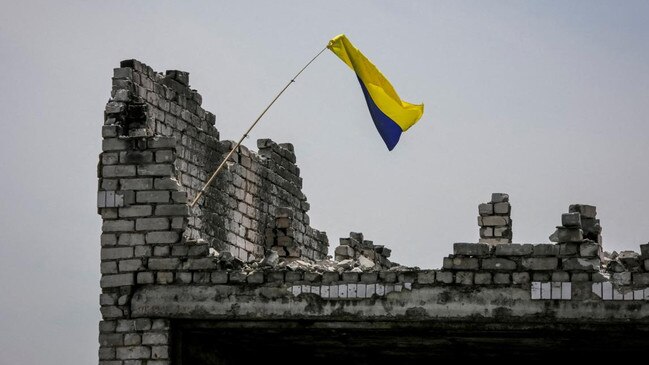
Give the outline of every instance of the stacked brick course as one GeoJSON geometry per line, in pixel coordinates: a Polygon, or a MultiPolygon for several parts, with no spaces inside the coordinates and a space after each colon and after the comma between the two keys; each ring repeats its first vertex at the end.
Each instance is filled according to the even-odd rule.
{"type": "Polygon", "coordinates": [[[490,244],[512,243],[512,233],[511,206],[509,202],[509,198],[508,194],[500,193],[493,193],[490,202],[479,205],[478,225],[480,226],[480,238],[479,242],[490,244]]]}

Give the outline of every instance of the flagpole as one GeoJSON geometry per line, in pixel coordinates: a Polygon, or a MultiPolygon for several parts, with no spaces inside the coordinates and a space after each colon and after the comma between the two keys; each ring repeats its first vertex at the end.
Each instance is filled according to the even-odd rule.
{"type": "Polygon", "coordinates": [[[234,152],[241,144],[251,131],[258,123],[264,115],[283,93],[308,66],[328,48],[324,47],[321,51],[308,62],[286,85],[275,97],[246,131],[241,137],[236,144],[220,164],[208,180],[204,185],[190,205],[190,207],[193,207],[204,193],[213,180],[224,166],[234,152]]]}

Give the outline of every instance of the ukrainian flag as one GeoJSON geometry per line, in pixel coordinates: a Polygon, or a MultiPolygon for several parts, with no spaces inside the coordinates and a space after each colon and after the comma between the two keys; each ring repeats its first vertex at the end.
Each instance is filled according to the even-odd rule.
{"type": "Polygon", "coordinates": [[[396,146],[402,133],[406,131],[420,119],[423,114],[423,104],[417,105],[402,101],[390,83],[376,67],[349,41],[345,35],[341,34],[331,39],[327,47],[352,69],[356,73],[366,100],[372,118],[377,129],[390,151],[396,146]]]}

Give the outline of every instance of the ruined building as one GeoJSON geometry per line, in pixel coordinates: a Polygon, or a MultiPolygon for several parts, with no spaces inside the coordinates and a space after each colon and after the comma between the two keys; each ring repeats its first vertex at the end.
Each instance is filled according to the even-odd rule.
{"type": "Polygon", "coordinates": [[[156,72],[136,60],[127,60],[114,70],[111,98],[106,106],[99,166],[98,211],[102,219],[99,361],[100,365],[243,364],[279,360],[283,363],[312,363],[397,364],[439,359],[525,358],[550,359],[579,355],[582,360],[637,353],[649,347],[649,245],[642,245],[640,252],[606,253],[603,249],[600,223],[593,205],[571,205],[547,243],[533,244],[512,243],[511,206],[507,194],[493,194],[491,201],[478,205],[479,243],[455,243],[439,270],[409,268],[390,261],[390,249],[365,239],[361,233],[352,233],[330,249],[327,234],[312,227],[293,146],[259,139],[256,152],[241,146],[198,204],[190,208],[189,203],[234,143],[220,140],[214,115],[201,107],[201,94],[190,88],[188,74],[180,71],[156,72]]]}

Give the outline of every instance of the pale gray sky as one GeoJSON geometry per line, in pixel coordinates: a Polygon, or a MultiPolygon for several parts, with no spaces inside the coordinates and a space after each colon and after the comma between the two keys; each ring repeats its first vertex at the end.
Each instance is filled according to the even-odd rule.
{"type": "Polygon", "coordinates": [[[351,230],[364,232],[367,238],[392,247],[394,259],[405,264],[437,269],[456,241],[477,241],[477,206],[495,192],[509,192],[513,206],[514,241],[545,243],[571,202],[597,204],[606,250],[638,249],[638,245],[649,241],[649,142],[649,1],[374,1],[179,1],[3,1],[0,13],[0,109],[3,113],[0,152],[2,207],[0,211],[0,281],[0,356],[5,364],[96,364],[99,279],[100,219],[95,210],[96,172],[103,108],[109,96],[111,71],[122,59],[137,58],[157,70],[178,69],[190,72],[190,84],[202,94],[205,108],[214,112],[223,138],[235,140],[293,74],[336,34],[344,33],[384,72],[405,101],[426,103],[424,118],[403,136],[395,151],[388,152],[372,124],[356,77],[332,53],[326,52],[307,70],[271,110],[246,144],[265,137],[295,144],[314,227],[327,231],[333,246],[351,230]]]}

